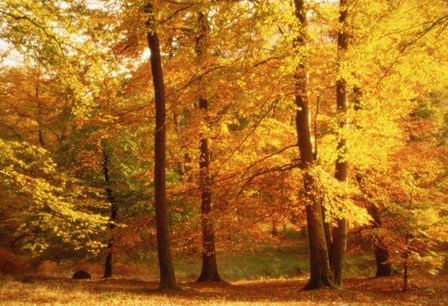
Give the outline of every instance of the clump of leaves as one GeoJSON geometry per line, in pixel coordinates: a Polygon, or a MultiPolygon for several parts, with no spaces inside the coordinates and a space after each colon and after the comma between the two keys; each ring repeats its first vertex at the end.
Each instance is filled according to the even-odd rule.
{"type": "Polygon", "coordinates": [[[100,201],[95,199],[96,190],[86,188],[77,180],[62,172],[53,161],[49,152],[42,148],[25,143],[0,140],[0,145],[3,149],[0,153],[0,171],[2,190],[8,190],[6,199],[19,205],[11,208],[10,213],[14,218],[16,225],[16,240],[21,240],[22,248],[34,254],[39,255],[57,245],[61,252],[67,254],[73,251],[96,252],[105,246],[96,239],[100,233],[104,231],[107,224],[107,219],[96,212],[105,205],[100,201]]]}

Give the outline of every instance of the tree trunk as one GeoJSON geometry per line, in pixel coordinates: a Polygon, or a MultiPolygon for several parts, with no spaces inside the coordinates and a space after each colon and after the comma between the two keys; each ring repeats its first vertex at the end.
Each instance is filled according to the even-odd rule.
{"type": "Polygon", "coordinates": [[[378,243],[374,245],[374,249],[376,265],[377,270],[376,271],[375,277],[392,276],[393,272],[392,266],[390,262],[390,255],[389,251],[387,247],[381,244],[381,242],[378,242],[378,243]]]}
{"type": "MultiPolygon", "coordinates": [[[[212,281],[217,282],[221,281],[217,267],[214,232],[214,224],[210,214],[212,210],[212,204],[211,181],[209,170],[210,157],[208,143],[208,137],[201,138],[200,152],[201,150],[200,159],[200,171],[201,204],[202,226],[202,266],[201,273],[197,281],[200,282],[208,282],[212,281]]],[[[200,109],[207,110],[208,106],[208,101],[205,99],[200,99],[199,105],[200,109]]]]}
{"type": "Polygon", "coordinates": [[[177,288],[172,260],[169,233],[169,228],[166,198],[166,176],[165,172],[166,152],[166,111],[165,92],[158,35],[154,26],[155,21],[152,2],[148,2],[144,8],[148,18],[147,24],[148,28],[147,38],[151,54],[150,60],[153,83],[155,95],[155,115],[156,119],[155,134],[155,142],[154,149],[155,153],[154,170],[155,192],[156,228],[158,254],[160,273],[160,289],[172,289],[177,288]]]}
{"type": "MultiPolygon", "coordinates": [[[[374,251],[376,263],[376,272],[375,277],[390,276],[393,274],[393,268],[390,262],[390,253],[387,245],[383,242],[381,237],[374,235],[372,239],[373,241],[372,243],[374,251]]],[[[367,208],[368,214],[372,217],[373,221],[373,228],[382,228],[382,223],[381,212],[379,208],[374,204],[368,202],[367,208]]],[[[369,198],[374,197],[367,192],[365,187],[363,187],[362,182],[362,176],[359,174],[357,174],[356,179],[362,192],[369,198]]]]}
{"type": "MultiPolygon", "coordinates": [[[[197,281],[200,282],[217,282],[221,281],[217,266],[215,244],[214,223],[210,215],[212,208],[212,203],[211,180],[209,171],[210,157],[208,139],[205,135],[200,142],[200,177],[201,199],[202,232],[202,266],[201,273],[197,281]]],[[[199,108],[205,111],[208,111],[208,100],[200,98],[199,103],[199,108]]]]}
{"type": "MultiPolygon", "coordinates": [[[[346,80],[340,76],[336,83],[336,98],[339,121],[339,138],[337,147],[338,157],[335,167],[335,178],[342,183],[347,181],[348,162],[347,159],[347,142],[345,136],[345,131],[347,128],[347,110],[348,112],[346,89],[346,80]]],[[[337,221],[337,226],[333,230],[333,240],[331,261],[331,265],[334,277],[335,284],[338,286],[342,286],[342,275],[344,264],[345,255],[347,247],[347,220],[342,218],[337,221]]],[[[348,43],[348,35],[346,31],[346,22],[348,11],[347,0],[340,0],[340,11],[339,22],[340,28],[338,32],[338,56],[340,61],[343,54],[347,49],[348,43]]]]}
{"type": "MultiPolygon", "coordinates": [[[[304,55],[301,63],[296,69],[295,77],[296,89],[296,95],[295,102],[297,107],[296,114],[296,128],[298,136],[298,145],[300,153],[301,167],[303,170],[303,177],[306,201],[307,226],[309,239],[310,251],[310,278],[304,289],[309,290],[318,289],[324,286],[333,286],[333,277],[329,263],[328,250],[324,226],[322,204],[315,178],[308,172],[315,162],[315,158],[312,146],[309,117],[310,117],[307,89],[308,84],[306,66],[306,58],[304,55]]],[[[295,15],[301,27],[299,34],[295,42],[295,47],[305,49],[306,45],[306,13],[303,0],[294,0],[295,10],[295,15]]]]}
{"type": "MultiPolygon", "coordinates": [[[[202,225],[202,266],[201,273],[197,281],[200,282],[220,282],[221,278],[218,271],[216,256],[214,225],[213,219],[210,214],[212,210],[212,183],[210,175],[210,159],[209,140],[207,135],[203,134],[200,141],[200,160],[199,164],[200,168],[201,209],[202,225]]],[[[207,46],[206,42],[209,29],[207,15],[199,11],[198,18],[198,22],[199,30],[196,39],[195,52],[196,52],[198,64],[202,63],[206,54],[207,46]]],[[[204,121],[208,125],[208,100],[202,96],[204,87],[201,81],[199,91],[200,95],[199,102],[199,109],[204,112],[204,121]]]]}
{"type": "Polygon", "coordinates": [[[410,237],[409,232],[406,232],[405,240],[405,244],[404,261],[403,281],[403,291],[407,291],[409,288],[409,249],[408,251],[409,243],[409,239],[410,237]]]}
{"type": "MultiPolygon", "coordinates": [[[[388,248],[380,237],[374,236],[373,247],[375,256],[376,266],[376,272],[375,277],[392,276],[393,272],[392,264],[390,262],[390,253],[388,248]]],[[[374,227],[378,228],[382,227],[382,222],[380,210],[373,204],[367,209],[374,222],[374,227]]]]}
{"type": "Polygon", "coordinates": [[[37,110],[37,114],[36,119],[38,126],[38,136],[39,144],[41,147],[45,147],[44,135],[43,131],[42,122],[42,114],[40,98],[39,90],[40,84],[40,77],[38,73],[37,73],[36,77],[35,92],[35,101],[37,110]]]}
{"type": "MultiPolygon", "coordinates": [[[[104,177],[106,185],[105,191],[106,191],[107,198],[111,206],[110,215],[110,219],[109,227],[112,232],[115,227],[115,223],[117,215],[118,209],[118,204],[116,201],[110,186],[109,165],[109,156],[107,152],[106,153],[106,148],[103,147],[103,165],[102,163],[104,177]]],[[[105,263],[105,267],[104,274],[103,278],[108,278],[112,277],[112,261],[114,241],[112,233],[108,243],[107,250],[107,254],[105,263]]]]}
{"type": "MultiPolygon", "coordinates": [[[[176,169],[182,181],[185,181],[186,177],[186,174],[191,170],[191,166],[188,165],[191,161],[191,159],[187,152],[183,155],[183,159],[177,162],[176,169]]],[[[176,114],[175,116],[174,114],[174,123],[176,131],[178,135],[181,135],[182,128],[181,119],[182,116],[180,114],[176,114]]]]}

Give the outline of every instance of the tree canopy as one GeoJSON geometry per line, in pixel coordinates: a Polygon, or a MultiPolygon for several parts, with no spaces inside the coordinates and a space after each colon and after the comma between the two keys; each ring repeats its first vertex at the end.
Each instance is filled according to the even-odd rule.
{"type": "MultiPolygon", "coordinates": [[[[434,270],[442,265],[436,250],[447,241],[448,125],[448,5],[446,1],[327,0],[211,1],[132,0],[60,1],[0,0],[0,146],[0,187],[2,244],[43,258],[104,257],[107,252],[125,256],[127,252],[145,252],[157,245],[166,258],[159,263],[170,261],[169,252],[201,253],[205,262],[225,247],[232,249],[247,242],[270,242],[280,239],[271,233],[281,224],[296,231],[307,228],[311,250],[311,280],[307,287],[340,286],[347,238],[362,232],[362,239],[391,252],[386,261],[407,267],[421,263],[434,270]]],[[[213,278],[220,281],[216,266],[213,278]]]]}

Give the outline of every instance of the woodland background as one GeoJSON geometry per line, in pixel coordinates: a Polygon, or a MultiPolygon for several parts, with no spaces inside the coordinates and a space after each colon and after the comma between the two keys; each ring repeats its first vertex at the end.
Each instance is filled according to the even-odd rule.
{"type": "Polygon", "coordinates": [[[0,271],[4,274],[42,274],[42,262],[55,266],[56,277],[87,264],[100,263],[106,267],[95,276],[112,277],[113,267],[135,278],[148,279],[133,267],[159,263],[160,288],[177,288],[173,263],[191,260],[202,267],[196,276],[180,274],[182,279],[210,282],[257,277],[306,277],[305,288],[342,287],[347,256],[359,256],[367,265],[350,276],[401,275],[403,289],[408,290],[410,270],[436,274],[443,269],[448,244],[448,147],[448,1],[343,0],[339,1],[269,0],[211,1],[193,0],[123,1],[119,0],[63,1],[0,0],[0,104],[0,242],[1,248],[0,271]],[[293,257],[280,272],[240,276],[230,265],[220,271],[220,256],[238,258],[264,253],[277,260],[293,257]]]}

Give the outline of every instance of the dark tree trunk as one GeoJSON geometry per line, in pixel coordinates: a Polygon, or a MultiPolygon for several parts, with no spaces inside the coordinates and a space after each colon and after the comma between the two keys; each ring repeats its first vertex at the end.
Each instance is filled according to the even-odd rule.
{"type": "MultiPolygon", "coordinates": [[[[200,168],[201,209],[202,225],[202,264],[201,273],[197,281],[200,282],[220,282],[221,278],[218,271],[216,256],[214,226],[214,222],[211,215],[212,209],[212,183],[210,173],[210,157],[209,140],[207,135],[201,135],[200,146],[200,160],[199,164],[200,168]]],[[[199,12],[198,17],[198,22],[199,30],[196,37],[195,51],[197,56],[197,60],[199,64],[203,61],[207,50],[207,43],[206,43],[209,27],[206,13],[199,12]]],[[[205,124],[208,124],[208,115],[207,115],[209,103],[207,98],[199,97],[199,109],[203,112],[205,124]]],[[[200,95],[203,94],[202,84],[200,84],[201,88],[199,90],[200,95]]]]}
{"type": "Polygon", "coordinates": [[[407,291],[409,288],[409,251],[408,249],[409,245],[410,235],[408,231],[405,236],[405,246],[406,248],[404,254],[404,262],[403,281],[403,291],[407,291]]]}
{"type": "MultiPolygon", "coordinates": [[[[109,227],[112,232],[115,227],[115,223],[117,216],[118,208],[118,204],[116,201],[110,186],[109,165],[109,156],[107,152],[106,153],[106,148],[103,147],[103,165],[102,163],[104,177],[106,185],[105,191],[106,191],[107,198],[110,204],[110,222],[109,227]]],[[[112,233],[108,243],[107,250],[107,254],[105,263],[105,267],[104,274],[103,278],[108,278],[112,277],[112,261],[114,241],[112,233]]]]}
{"type": "Polygon", "coordinates": [[[38,137],[39,143],[41,147],[45,147],[45,143],[44,138],[42,123],[42,114],[40,102],[40,97],[39,90],[40,82],[39,75],[36,76],[35,95],[35,101],[37,109],[37,116],[36,120],[38,124],[38,137]]]}
{"type": "MultiPolygon", "coordinates": [[[[374,250],[376,265],[376,272],[375,277],[391,276],[393,273],[393,268],[390,262],[390,253],[387,245],[383,242],[382,238],[377,236],[378,235],[373,235],[372,240],[372,245],[374,250]]],[[[373,228],[382,228],[382,223],[381,212],[379,208],[374,204],[368,202],[367,210],[369,214],[373,220],[373,228]]],[[[359,173],[356,178],[360,187],[361,191],[366,194],[369,198],[372,197],[365,189],[362,185],[362,177],[359,173]]]]}
{"type": "Polygon", "coordinates": [[[155,29],[155,22],[152,2],[148,2],[145,7],[145,11],[149,17],[147,23],[148,29],[147,38],[151,55],[150,59],[153,84],[155,95],[155,115],[156,119],[155,134],[155,143],[154,147],[155,155],[154,167],[155,197],[157,247],[158,253],[160,273],[160,289],[172,289],[177,288],[174,269],[172,260],[169,233],[168,212],[166,198],[166,176],[165,172],[166,152],[166,111],[165,92],[160,50],[158,35],[155,29]]]}
{"type": "Polygon", "coordinates": [[[389,251],[387,247],[381,244],[381,242],[379,242],[374,245],[374,249],[376,265],[376,272],[375,277],[392,276],[393,272],[392,266],[390,262],[390,255],[389,251]]]}
{"type": "MultiPolygon", "coordinates": [[[[209,171],[210,159],[210,155],[208,141],[208,139],[205,135],[200,142],[200,177],[201,199],[202,232],[202,266],[201,273],[197,281],[200,282],[217,282],[221,281],[217,266],[215,245],[214,224],[213,220],[210,214],[212,210],[212,203],[211,180],[209,171]]],[[[208,100],[200,98],[199,103],[199,108],[205,111],[208,111],[208,100]]]]}
{"type": "MultiPolygon", "coordinates": [[[[335,167],[335,178],[342,183],[347,181],[348,162],[347,161],[347,145],[344,131],[347,127],[347,110],[348,112],[346,89],[346,80],[343,78],[339,78],[336,83],[336,98],[340,133],[337,147],[338,157],[335,167]]],[[[342,286],[342,275],[344,264],[345,255],[347,247],[347,220],[342,218],[337,221],[337,226],[332,230],[333,238],[331,263],[335,284],[338,286],[342,286]]],[[[348,38],[346,22],[348,13],[347,0],[340,0],[340,11],[339,22],[340,28],[338,32],[338,56],[340,61],[343,54],[347,49],[348,45],[348,38]]]]}
{"type": "MultiPolygon", "coordinates": [[[[322,204],[319,190],[314,177],[309,172],[310,168],[314,165],[315,159],[311,139],[310,124],[309,120],[310,114],[307,92],[307,82],[306,59],[304,55],[300,65],[296,69],[295,77],[296,89],[296,95],[295,102],[297,107],[296,116],[296,128],[298,136],[298,145],[300,153],[301,167],[304,173],[303,177],[305,194],[307,202],[306,208],[307,224],[310,248],[310,278],[304,289],[307,290],[319,289],[325,286],[333,286],[333,277],[329,262],[328,249],[324,226],[322,204]]],[[[301,27],[299,34],[295,42],[295,47],[306,47],[306,13],[303,0],[294,0],[295,10],[295,15],[301,27]]]]}
{"type": "Polygon", "coordinates": [[[337,222],[337,226],[333,230],[333,240],[331,261],[331,265],[334,277],[334,281],[336,286],[342,286],[342,275],[344,264],[345,257],[347,246],[347,219],[339,219],[337,222]]]}
{"type": "MultiPolygon", "coordinates": [[[[376,264],[376,272],[375,277],[391,276],[393,273],[393,268],[390,262],[390,253],[388,248],[382,240],[383,239],[378,237],[374,236],[373,247],[375,256],[376,264]]],[[[378,228],[382,227],[382,223],[381,214],[380,210],[374,205],[368,208],[368,211],[374,221],[374,227],[378,228]]]]}
{"type": "MultiPolygon", "coordinates": [[[[217,282],[221,281],[218,271],[216,257],[214,230],[214,223],[210,214],[212,210],[212,203],[211,180],[209,170],[210,157],[208,143],[208,137],[201,138],[200,152],[201,150],[200,159],[200,172],[201,200],[202,230],[202,266],[201,273],[197,281],[200,282],[208,282],[213,281],[217,282]]],[[[200,109],[207,111],[208,106],[208,101],[205,99],[200,99],[199,104],[200,109]]]]}
{"type": "MultiPolygon", "coordinates": [[[[332,234],[332,230],[331,226],[326,220],[326,210],[324,206],[323,209],[323,219],[325,234],[328,250],[328,257],[331,259],[333,240],[332,234]]],[[[331,266],[331,261],[330,264],[331,266]]]]}

